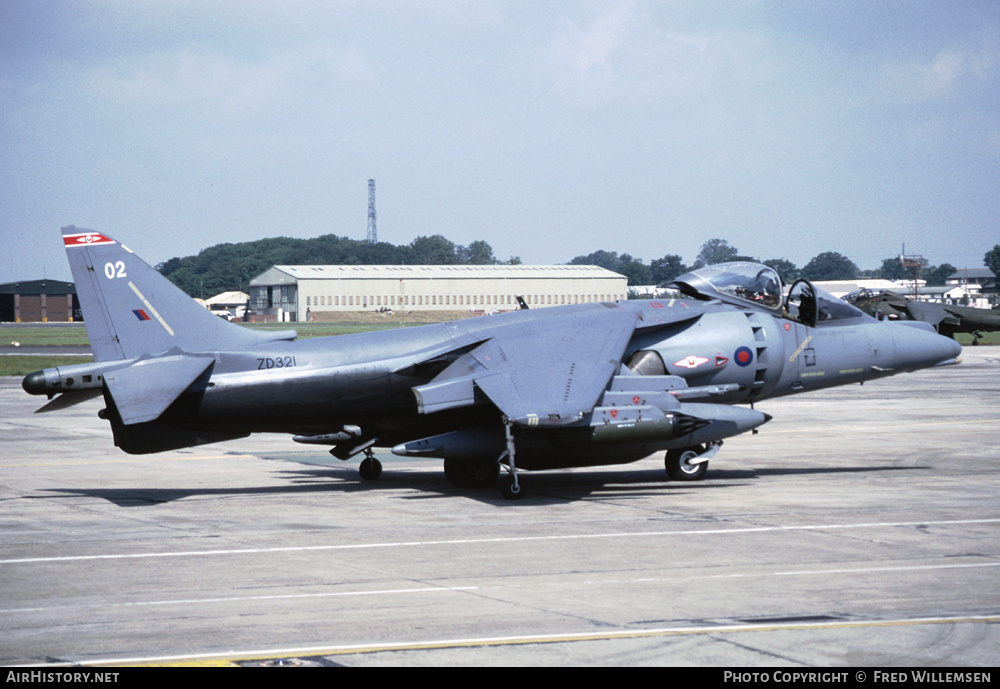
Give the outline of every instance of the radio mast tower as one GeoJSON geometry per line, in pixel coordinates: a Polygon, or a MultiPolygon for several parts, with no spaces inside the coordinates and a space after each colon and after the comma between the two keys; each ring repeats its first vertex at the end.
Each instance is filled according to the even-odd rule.
{"type": "Polygon", "coordinates": [[[912,270],[912,287],[913,297],[917,299],[918,293],[918,287],[920,276],[920,270],[928,265],[928,261],[921,255],[907,255],[905,252],[905,242],[903,245],[903,252],[899,257],[901,266],[905,271],[912,270]]]}
{"type": "Polygon", "coordinates": [[[368,216],[366,242],[373,244],[377,244],[377,240],[375,200],[375,179],[368,179],[368,216]]]}

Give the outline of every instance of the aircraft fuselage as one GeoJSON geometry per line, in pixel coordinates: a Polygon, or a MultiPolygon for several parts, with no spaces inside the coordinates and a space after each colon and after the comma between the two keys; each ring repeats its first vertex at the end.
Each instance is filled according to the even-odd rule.
{"type": "MultiPolygon", "coordinates": [[[[455,336],[475,339],[477,332],[508,322],[545,317],[545,310],[513,312],[457,322],[384,332],[263,343],[247,351],[205,352],[215,360],[210,369],[170,407],[157,424],[236,435],[262,431],[311,435],[335,432],[346,425],[358,425],[382,444],[392,445],[463,426],[485,425],[500,428],[500,414],[489,404],[421,415],[412,389],[427,379],[413,368],[435,354],[452,348],[455,336]]],[[[948,354],[927,352],[939,343],[936,334],[917,328],[865,319],[860,324],[812,327],[765,313],[687,300],[624,302],[608,306],[634,311],[644,323],[654,323],[675,309],[700,312],[695,319],[636,332],[625,352],[626,363],[638,353],[655,352],[663,366],[655,374],[683,379],[689,388],[710,389],[705,400],[726,405],[754,403],[775,397],[873,379],[925,365],[927,357],[948,354]]],[[[633,454],[645,454],[689,441],[671,437],[657,442],[636,442],[633,454]]],[[[139,440],[143,433],[131,433],[134,442],[120,443],[127,452],[158,451],[157,443],[139,440]]],[[[552,308],[570,309],[593,308],[589,305],[552,308]]]]}

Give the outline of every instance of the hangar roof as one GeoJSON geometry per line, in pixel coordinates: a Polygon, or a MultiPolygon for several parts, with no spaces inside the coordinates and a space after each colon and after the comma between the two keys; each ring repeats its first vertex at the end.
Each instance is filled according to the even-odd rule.
{"type": "Polygon", "coordinates": [[[0,284],[0,294],[24,294],[28,295],[47,294],[76,294],[75,283],[63,281],[43,279],[41,280],[31,280],[0,284]]]}
{"type": "Polygon", "coordinates": [[[274,271],[284,274],[295,280],[354,279],[494,279],[503,278],[559,279],[582,278],[625,279],[624,275],[593,265],[367,265],[275,265],[269,270],[251,280],[250,285],[270,284],[275,281],[274,271]]]}

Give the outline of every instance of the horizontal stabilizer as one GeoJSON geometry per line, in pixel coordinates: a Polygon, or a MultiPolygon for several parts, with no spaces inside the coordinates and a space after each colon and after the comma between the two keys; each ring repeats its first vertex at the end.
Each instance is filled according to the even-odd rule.
{"type": "Polygon", "coordinates": [[[256,331],[260,342],[287,341],[293,341],[297,339],[297,331],[293,329],[285,329],[287,330],[275,331],[256,331]]]}
{"type": "Polygon", "coordinates": [[[61,410],[100,396],[102,395],[102,389],[88,389],[85,390],[62,393],[40,408],[34,413],[42,413],[61,410]]]}
{"type": "Polygon", "coordinates": [[[213,357],[182,355],[172,355],[163,357],[142,359],[129,366],[105,373],[105,382],[125,426],[155,420],[215,362],[213,357]]]}

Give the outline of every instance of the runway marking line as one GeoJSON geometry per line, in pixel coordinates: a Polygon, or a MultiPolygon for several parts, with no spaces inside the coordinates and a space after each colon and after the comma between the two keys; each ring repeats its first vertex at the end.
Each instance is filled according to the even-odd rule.
{"type": "Polygon", "coordinates": [[[312,598],[334,598],[359,596],[417,594],[429,593],[461,592],[478,589],[478,586],[461,586],[457,587],[434,587],[332,592],[288,594],[279,594],[236,597],[238,596],[140,601],[110,603],[105,601],[88,605],[78,606],[63,604],[52,607],[13,608],[0,610],[1,614],[30,613],[43,612],[51,610],[65,610],[69,608],[99,608],[103,610],[115,608],[131,608],[203,604],[292,600],[312,598]]]}
{"type": "Polygon", "coordinates": [[[688,627],[674,627],[628,630],[438,640],[356,645],[295,647],[256,651],[174,656],[93,660],[73,663],[80,666],[101,665],[116,666],[139,665],[153,666],[165,665],[230,666],[243,662],[344,655],[369,654],[383,652],[543,644],[617,640],[674,636],[803,630],[857,629],[879,627],[900,627],[937,624],[986,623],[1000,623],[1000,615],[992,615],[921,618],[890,620],[789,623],[765,623],[688,627]]]}
{"type": "Polygon", "coordinates": [[[194,551],[169,551],[165,552],[39,557],[0,559],[0,565],[108,560],[150,559],[155,558],[220,556],[344,550],[358,550],[380,548],[426,547],[444,545],[478,544],[597,539],[719,535],[801,531],[811,531],[929,526],[947,526],[969,524],[1000,524],[1000,518],[975,519],[845,524],[825,524],[786,526],[740,527],[709,529],[689,529],[674,531],[636,532],[623,532],[592,534],[568,534],[544,536],[521,536],[396,542],[253,548],[194,551]]]}

